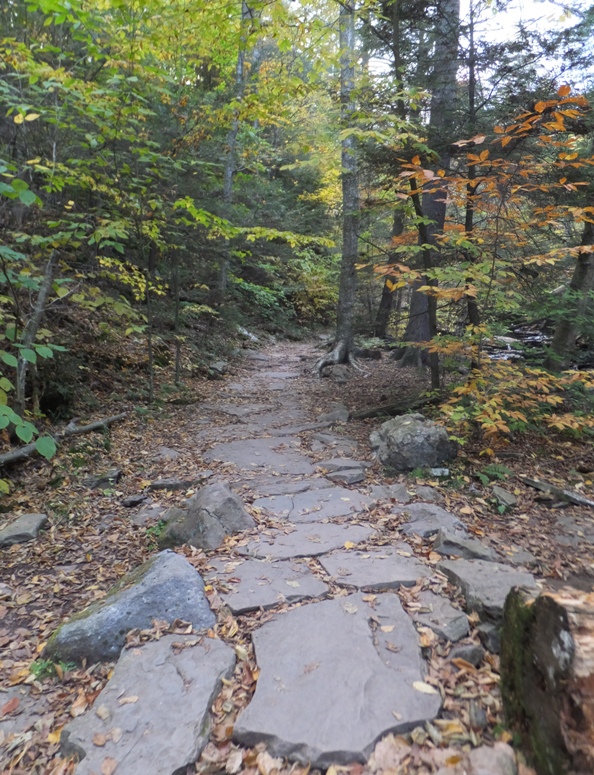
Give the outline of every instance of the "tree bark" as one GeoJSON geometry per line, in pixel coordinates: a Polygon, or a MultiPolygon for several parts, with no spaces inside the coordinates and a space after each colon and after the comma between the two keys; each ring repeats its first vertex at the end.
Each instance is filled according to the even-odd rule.
{"type": "MultiPolygon", "coordinates": [[[[381,338],[386,338],[389,323],[393,305],[394,292],[388,284],[389,279],[388,276],[384,282],[381,296],[374,323],[374,336],[381,338]]],[[[392,230],[392,238],[400,236],[404,230],[404,215],[401,210],[397,210],[394,216],[392,230]]],[[[393,263],[395,259],[394,254],[389,254],[387,263],[393,263]]]]}
{"type": "MultiPolygon", "coordinates": [[[[23,348],[30,349],[34,342],[47,306],[47,302],[51,288],[58,256],[58,252],[53,250],[47,263],[43,278],[33,310],[25,326],[20,342],[23,348]]],[[[26,402],[26,379],[28,367],[28,362],[19,353],[16,376],[14,410],[21,418],[24,414],[26,402]]]]}
{"type": "MultiPolygon", "coordinates": [[[[336,331],[334,345],[331,352],[316,363],[316,371],[321,375],[323,368],[329,365],[350,362],[354,331],[353,327],[356,290],[357,286],[356,265],[358,256],[359,216],[360,209],[358,175],[355,137],[349,136],[342,140],[341,154],[342,168],[341,178],[343,217],[343,230],[342,251],[336,331]]],[[[343,129],[352,126],[352,118],[356,108],[354,100],[356,47],[355,46],[355,0],[344,0],[340,5],[339,25],[340,29],[340,82],[341,122],[343,129]]]]}
{"type": "Polygon", "coordinates": [[[512,590],[506,602],[502,634],[501,666],[502,692],[508,721],[521,736],[529,758],[534,762],[539,775],[590,775],[594,770],[594,594],[566,587],[557,592],[546,592],[533,599],[526,590],[512,590]]]}
{"type": "MultiPolygon", "coordinates": [[[[589,294],[594,284],[594,253],[587,251],[580,251],[569,287],[570,296],[569,307],[563,317],[558,323],[551,344],[549,353],[543,366],[552,371],[556,371],[568,368],[575,345],[576,337],[579,332],[580,322],[586,311],[589,300],[589,294]]],[[[581,243],[582,247],[591,247],[594,243],[594,223],[585,222],[581,243]]]]}

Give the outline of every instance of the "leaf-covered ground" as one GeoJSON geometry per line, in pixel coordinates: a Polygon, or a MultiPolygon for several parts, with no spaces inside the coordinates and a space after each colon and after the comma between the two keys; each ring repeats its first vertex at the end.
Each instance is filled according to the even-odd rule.
{"type": "MultiPolygon", "coordinates": [[[[141,493],[157,478],[191,479],[197,471],[214,467],[203,462],[205,446],[196,440],[204,425],[196,409],[203,401],[216,406],[223,386],[248,372],[249,364],[239,359],[224,381],[187,380],[183,394],[171,393],[171,400],[141,412],[105,394],[96,416],[81,418],[81,423],[129,409],[129,418],[107,432],[77,437],[64,444],[50,464],[36,459],[12,470],[13,491],[4,505],[8,515],[45,511],[51,519],[36,541],[1,550],[0,591],[0,687],[25,685],[41,712],[34,726],[16,739],[0,739],[0,772],[16,775],[64,774],[73,772],[74,763],[59,756],[59,738],[62,725],[91,706],[110,674],[111,665],[91,665],[81,668],[38,660],[44,643],[63,619],[104,596],[113,583],[155,551],[155,525],[136,527],[129,518],[136,510],[123,506],[124,498],[141,493]],[[84,481],[89,475],[116,467],[122,470],[122,479],[113,487],[92,490],[84,481]],[[153,455],[161,445],[183,452],[179,459],[164,462],[153,455]]],[[[580,585],[591,585],[594,572],[592,549],[593,516],[583,508],[565,505],[524,486],[517,475],[525,473],[594,498],[592,451],[590,444],[549,437],[518,438],[500,448],[497,458],[482,456],[480,444],[464,447],[446,482],[408,476],[404,482],[430,484],[441,491],[447,508],[461,517],[477,537],[507,554],[528,550],[534,558],[530,569],[554,583],[569,579],[580,585]],[[512,510],[501,514],[489,488],[497,482],[516,495],[519,502],[512,510]],[[559,518],[574,527],[573,538],[560,544],[559,518]]],[[[510,737],[504,727],[498,684],[498,657],[489,654],[479,669],[461,660],[447,661],[449,647],[437,641],[428,629],[420,633],[429,663],[428,681],[438,688],[444,699],[444,716],[433,724],[415,730],[405,739],[387,738],[365,769],[360,765],[338,769],[356,775],[364,772],[433,773],[448,760],[454,764],[459,748],[510,737]]],[[[234,719],[253,693],[258,675],[250,643],[250,632],[275,612],[267,611],[234,618],[223,605],[214,587],[208,593],[219,622],[211,634],[234,646],[238,659],[234,676],[214,703],[214,723],[211,740],[194,768],[198,771],[274,775],[284,772],[305,775],[307,768],[274,760],[263,748],[244,751],[229,741],[234,719]]],[[[319,352],[310,345],[273,345],[277,354],[290,348],[302,355],[302,377],[287,384],[314,416],[338,400],[354,411],[420,392],[425,386],[417,371],[399,370],[388,360],[366,362],[367,373],[354,372],[345,386],[313,376],[312,367],[319,352]]],[[[394,541],[399,519],[380,507],[370,510],[369,521],[379,528],[376,544],[394,541]]],[[[360,457],[371,457],[367,438],[380,419],[351,421],[345,430],[360,442],[360,457]]],[[[158,636],[166,630],[187,631],[184,623],[156,623],[151,631],[130,633],[130,644],[158,636]]],[[[151,497],[163,505],[179,504],[190,492],[158,491],[151,497]]],[[[208,568],[208,556],[188,547],[182,551],[199,571],[208,568]]],[[[420,540],[412,549],[431,566],[440,558],[420,540]]],[[[12,702],[4,702],[0,689],[0,716],[8,718],[22,710],[12,702]]],[[[375,462],[368,481],[383,483],[394,481],[375,462]]],[[[398,592],[404,605],[414,609],[415,588],[398,592]]],[[[228,555],[242,538],[231,538],[218,554],[228,555]]],[[[261,530],[273,523],[254,511],[261,530]]],[[[215,412],[208,423],[231,423],[215,412]]],[[[247,485],[242,494],[248,506],[253,498],[247,485]]],[[[231,474],[223,464],[215,472],[231,474]]],[[[453,594],[444,578],[439,584],[453,594]]]]}

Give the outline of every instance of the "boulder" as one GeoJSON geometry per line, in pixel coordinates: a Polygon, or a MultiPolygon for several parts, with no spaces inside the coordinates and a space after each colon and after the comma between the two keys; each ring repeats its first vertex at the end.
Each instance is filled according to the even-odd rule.
{"type": "Polygon", "coordinates": [[[192,765],[206,745],[210,728],[210,708],[221,687],[223,680],[231,675],[235,661],[234,651],[220,640],[206,639],[200,643],[195,636],[167,635],[159,640],[125,651],[121,656],[109,681],[96,700],[92,709],[74,719],[63,729],[60,742],[63,756],[75,755],[81,760],[76,768],[77,775],[88,775],[115,771],[106,767],[105,762],[111,760],[117,763],[117,772],[123,775],[168,775],[185,772],[187,765],[192,765]]]}
{"type": "Polygon", "coordinates": [[[394,506],[392,512],[396,514],[406,514],[410,518],[401,526],[401,531],[406,535],[416,534],[424,538],[429,538],[443,529],[449,529],[455,531],[459,536],[468,535],[464,524],[454,515],[436,504],[424,503],[414,503],[404,506],[394,506]]]}
{"type": "Polygon", "coordinates": [[[186,502],[185,506],[168,524],[166,529],[159,539],[160,548],[171,547],[187,543],[199,548],[210,550],[220,547],[226,536],[254,527],[254,521],[245,509],[242,500],[224,483],[216,483],[202,488],[198,493],[186,502]]]}
{"type": "Polygon", "coordinates": [[[412,414],[394,418],[382,424],[378,430],[373,432],[370,437],[371,446],[382,464],[397,471],[408,471],[418,468],[426,468],[440,465],[455,458],[457,453],[457,445],[449,439],[447,432],[444,428],[428,420],[421,414],[412,414]]]}
{"type": "Polygon", "coordinates": [[[5,547],[20,543],[24,543],[35,539],[41,529],[46,523],[48,519],[46,514],[31,513],[19,516],[16,520],[0,529],[0,547],[5,547]]]}
{"type": "Polygon", "coordinates": [[[145,629],[151,627],[154,619],[165,620],[171,622],[177,619],[189,622],[197,629],[205,629],[214,626],[215,618],[204,595],[204,585],[201,577],[185,558],[171,551],[163,551],[120,580],[101,601],[92,605],[63,624],[49,640],[44,650],[44,657],[80,663],[85,659],[90,663],[113,660],[118,657],[124,645],[127,632],[136,628],[145,629]]]}

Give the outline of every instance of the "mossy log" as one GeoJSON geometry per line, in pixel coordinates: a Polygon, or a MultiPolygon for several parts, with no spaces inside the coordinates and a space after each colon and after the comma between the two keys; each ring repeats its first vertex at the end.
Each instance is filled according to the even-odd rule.
{"type": "Polygon", "coordinates": [[[501,659],[502,694],[509,724],[520,736],[527,753],[540,775],[592,775],[594,771],[594,593],[587,593],[568,587],[556,592],[544,592],[534,599],[526,590],[513,590],[507,598],[502,632],[501,659]]]}

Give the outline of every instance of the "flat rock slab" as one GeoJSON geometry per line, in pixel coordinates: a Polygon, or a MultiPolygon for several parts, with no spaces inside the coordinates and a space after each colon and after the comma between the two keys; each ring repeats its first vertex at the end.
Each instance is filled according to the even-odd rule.
{"type": "Polygon", "coordinates": [[[223,678],[231,676],[235,662],[234,651],[220,640],[205,639],[201,642],[194,636],[166,635],[159,640],[124,652],[116,665],[113,676],[96,700],[92,708],[67,725],[62,732],[61,745],[63,755],[77,755],[82,759],[76,769],[77,775],[90,775],[106,771],[104,762],[112,758],[117,764],[116,772],[126,775],[165,775],[185,771],[185,766],[193,763],[206,745],[210,728],[209,715],[211,705],[220,690],[223,678]]]}
{"type": "Polygon", "coordinates": [[[248,470],[265,469],[280,472],[291,475],[297,475],[314,473],[314,467],[308,458],[296,451],[297,443],[292,440],[284,438],[258,438],[219,443],[205,453],[204,459],[208,461],[218,461],[232,463],[240,469],[248,470]]]}
{"type": "Polygon", "coordinates": [[[349,469],[341,470],[330,473],[327,474],[328,479],[338,484],[344,484],[351,485],[365,481],[366,475],[364,469],[358,468],[360,469],[349,469]]]}
{"type": "Polygon", "coordinates": [[[445,574],[452,583],[461,588],[466,604],[467,611],[478,611],[481,618],[485,617],[496,622],[501,622],[505,600],[511,588],[518,586],[536,589],[536,584],[532,574],[499,563],[489,562],[482,560],[460,560],[444,560],[437,565],[438,569],[445,574]]]}
{"type": "Polygon", "coordinates": [[[374,532],[373,528],[367,525],[321,523],[319,524],[297,524],[291,532],[279,530],[272,530],[265,532],[261,532],[257,540],[252,541],[240,550],[251,556],[261,558],[270,557],[278,560],[310,556],[318,556],[343,547],[347,543],[357,544],[368,539],[374,532]]]}
{"type": "Polygon", "coordinates": [[[253,404],[229,405],[218,405],[218,411],[222,412],[222,413],[241,418],[259,413],[265,411],[275,408],[270,404],[263,404],[255,403],[253,404]]]}
{"type": "Polygon", "coordinates": [[[372,499],[379,501],[391,501],[393,500],[403,504],[409,503],[411,499],[411,495],[404,484],[397,483],[390,485],[373,485],[370,490],[372,499]]]}
{"type": "Polygon", "coordinates": [[[313,490],[322,489],[332,486],[330,482],[326,479],[321,477],[302,479],[291,479],[288,477],[259,477],[252,483],[252,489],[261,497],[284,495],[293,495],[307,491],[313,490]]]}
{"type": "Polygon", "coordinates": [[[36,691],[25,685],[7,687],[7,691],[0,692],[0,708],[4,708],[9,703],[15,706],[13,710],[0,716],[0,752],[5,743],[10,742],[10,738],[21,734],[40,722],[46,713],[50,712],[50,704],[49,697],[36,691]]]}
{"type": "Polygon", "coordinates": [[[436,504],[428,503],[415,503],[393,509],[393,513],[402,513],[408,515],[409,519],[401,528],[401,531],[407,535],[417,534],[423,538],[427,538],[437,533],[440,529],[445,528],[454,529],[461,532],[466,532],[466,527],[457,517],[436,504]]]}
{"type": "Polygon", "coordinates": [[[370,463],[366,461],[360,461],[347,458],[333,458],[327,460],[321,461],[317,464],[317,468],[321,469],[327,472],[332,473],[340,471],[356,469],[363,469],[371,467],[370,463]]]}
{"type": "Polygon", "coordinates": [[[497,555],[493,549],[487,546],[477,539],[469,537],[466,531],[455,530],[443,528],[438,531],[434,545],[434,550],[442,555],[459,557],[465,559],[479,559],[492,562],[498,559],[497,555]]]}
{"type": "Polygon", "coordinates": [[[418,597],[419,609],[411,613],[414,621],[433,630],[439,637],[453,643],[467,636],[469,632],[469,624],[468,619],[464,612],[454,607],[450,601],[427,590],[420,593],[418,597]]]}
{"type": "Polygon", "coordinates": [[[355,511],[359,512],[364,511],[369,504],[370,499],[360,493],[339,487],[328,487],[321,489],[316,489],[298,493],[294,495],[285,495],[273,496],[256,500],[253,505],[257,508],[262,509],[271,515],[285,519],[291,522],[318,522],[324,519],[346,516],[355,511]]]}
{"type": "Polygon", "coordinates": [[[214,570],[206,577],[212,582],[215,578],[224,583],[228,591],[220,593],[222,598],[234,614],[238,614],[260,609],[268,609],[283,603],[293,602],[325,595],[328,590],[327,585],[315,577],[306,565],[289,562],[266,562],[254,559],[227,562],[218,559],[212,563],[214,570]]]}
{"type": "Polygon", "coordinates": [[[28,542],[35,539],[43,526],[47,523],[48,519],[47,514],[35,513],[20,515],[16,520],[0,529],[0,547],[10,546],[16,544],[28,542]]]}
{"type": "Polygon", "coordinates": [[[275,380],[282,379],[292,379],[297,378],[301,375],[297,372],[291,371],[267,371],[263,372],[263,376],[267,379],[275,380]]]}
{"type": "Polygon", "coordinates": [[[185,558],[171,551],[167,550],[159,553],[122,579],[103,600],[90,606],[61,626],[49,640],[43,653],[47,657],[80,663],[85,659],[90,663],[117,659],[124,645],[126,633],[134,628],[145,629],[151,627],[154,619],[165,620],[169,622],[179,619],[189,622],[195,627],[205,629],[214,626],[215,619],[204,594],[204,586],[201,576],[185,558]]]}
{"type": "Polygon", "coordinates": [[[439,694],[423,693],[425,670],[414,626],[394,594],[379,595],[370,606],[361,593],[296,608],[265,624],[253,634],[257,662],[261,672],[253,700],[234,725],[234,739],[249,747],[263,741],[272,755],[285,757],[323,770],[331,765],[366,761],[378,739],[389,732],[404,732],[435,717],[441,705],[439,694]]]}
{"type": "Polygon", "coordinates": [[[320,559],[322,566],[340,585],[354,586],[361,590],[372,589],[378,590],[396,589],[402,586],[412,586],[420,579],[431,575],[430,569],[412,555],[408,546],[404,544],[393,545],[367,551],[337,551],[320,559]]]}

